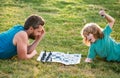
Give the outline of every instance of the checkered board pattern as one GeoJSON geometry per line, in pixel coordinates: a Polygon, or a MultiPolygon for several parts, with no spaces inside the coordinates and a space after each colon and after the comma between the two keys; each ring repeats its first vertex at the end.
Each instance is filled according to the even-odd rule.
{"type": "Polygon", "coordinates": [[[81,59],[81,54],[66,54],[63,52],[51,52],[41,51],[39,57],[38,56],[37,61],[46,62],[56,62],[61,63],[66,65],[70,65],[79,64],[81,59]]]}

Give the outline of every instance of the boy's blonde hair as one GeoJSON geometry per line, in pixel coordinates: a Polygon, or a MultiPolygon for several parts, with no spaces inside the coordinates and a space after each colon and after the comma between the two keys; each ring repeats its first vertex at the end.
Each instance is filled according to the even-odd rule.
{"type": "Polygon", "coordinates": [[[101,27],[100,29],[100,25],[99,27],[96,23],[90,23],[86,24],[83,28],[81,32],[81,34],[83,38],[83,42],[88,46],[92,45],[91,44],[89,40],[88,41],[86,35],[89,35],[90,33],[93,34],[94,38],[96,39],[103,38],[103,35],[104,37],[101,27]]]}

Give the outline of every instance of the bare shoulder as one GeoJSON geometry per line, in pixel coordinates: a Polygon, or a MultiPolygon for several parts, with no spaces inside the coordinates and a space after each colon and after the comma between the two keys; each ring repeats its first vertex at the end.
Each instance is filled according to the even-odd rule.
{"type": "Polygon", "coordinates": [[[22,42],[21,41],[26,43],[28,40],[28,36],[26,32],[24,31],[19,31],[21,32],[16,33],[13,39],[13,43],[15,46],[18,42],[22,42]]]}
{"type": "Polygon", "coordinates": [[[14,36],[18,37],[16,36],[20,37],[24,37],[28,35],[27,34],[25,31],[21,31],[15,34],[17,35],[14,36]]]}

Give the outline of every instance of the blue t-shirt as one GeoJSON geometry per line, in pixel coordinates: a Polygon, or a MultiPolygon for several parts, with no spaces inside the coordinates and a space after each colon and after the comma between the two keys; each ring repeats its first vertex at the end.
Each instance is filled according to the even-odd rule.
{"type": "Polygon", "coordinates": [[[101,39],[96,40],[94,43],[92,43],[89,49],[88,56],[88,58],[94,59],[96,55],[100,56],[100,57],[104,58],[108,61],[120,61],[120,43],[115,42],[115,40],[110,37],[110,32],[111,34],[112,30],[108,24],[103,31],[104,37],[101,39]]]}
{"type": "Polygon", "coordinates": [[[0,59],[5,59],[10,58],[17,54],[17,49],[15,45],[13,43],[13,39],[16,33],[17,33],[22,30],[24,30],[24,27],[20,25],[17,25],[15,26],[7,31],[6,31],[2,33],[0,33],[0,59]]]}

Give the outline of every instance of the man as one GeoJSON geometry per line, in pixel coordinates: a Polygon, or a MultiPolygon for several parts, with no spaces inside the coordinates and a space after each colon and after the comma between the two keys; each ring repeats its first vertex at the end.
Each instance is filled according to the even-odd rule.
{"type": "Polygon", "coordinates": [[[36,55],[37,53],[35,49],[36,47],[42,39],[45,33],[44,26],[43,28],[44,24],[44,19],[43,21],[42,17],[36,15],[33,15],[29,16],[25,22],[24,27],[20,25],[17,25],[9,30],[5,32],[1,33],[0,34],[0,59],[7,59],[12,57],[16,55],[17,55],[19,59],[29,59],[36,55]],[[29,38],[34,39],[33,43],[30,46],[28,40],[29,38]]]}

